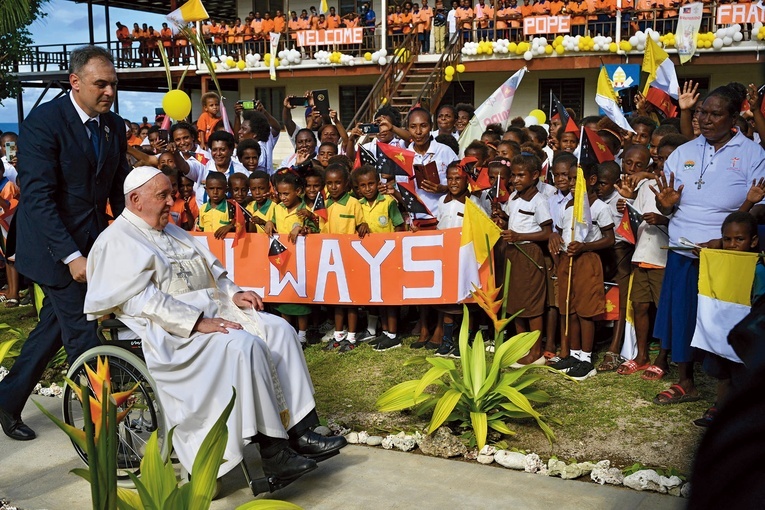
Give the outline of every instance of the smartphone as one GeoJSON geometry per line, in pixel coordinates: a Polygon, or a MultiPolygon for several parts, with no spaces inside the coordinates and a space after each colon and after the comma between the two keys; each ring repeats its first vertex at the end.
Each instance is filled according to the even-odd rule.
{"type": "Polygon", "coordinates": [[[155,108],[155,116],[159,116],[160,115],[164,116],[165,114],[163,108],[155,108]]]}
{"type": "Polygon", "coordinates": [[[10,141],[5,143],[5,149],[6,157],[10,162],[10,160],[15,158],[17,153],[17,151],[16,142],[12,141],[10,141]]]}
{"type": "Polygon", "coordinates": [[[360,128],[363,134],[376,134],[380,132],[380,128],[378,124],[372,123],[366,123],[364,124],[360,124],[360,128]]]}
{"type": "Polygon", "coordinates": [[[309,101],[307,97],[302,97],[290,96],[288,99],[288,104],[289,102],[290,106],[297,107],[305,107],[309,106],[309,101]]]}
{"type": "Polygon", "coordinates": [[[329,115],[330,106],[328,94],[328,89],[322,89],[320,90],[312,90],[313,103],[316,109],[325,117],[329,115]]]}
{"type": "Polygon", "coordinates": [[[245,101],[240,100],[236,103],[242,105],[243,109],[246,110],[254,110],[256,106],[256,102],[255,100],[245,101]]]}
{"type": "Polygon", "coordinates": [[[162,140],[168,143],[170,142],[169,135],[169,131],[165,129],[160,129],[158,132],[158,136],[159,140],[162,140]]]}

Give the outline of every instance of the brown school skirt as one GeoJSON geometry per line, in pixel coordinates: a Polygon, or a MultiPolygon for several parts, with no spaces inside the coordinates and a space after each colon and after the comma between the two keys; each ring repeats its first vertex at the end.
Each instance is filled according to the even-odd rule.
{"type": "Polygon", "coordinates": [[[518,245],[508,244],[505,249],[506,260],[510,265],[510,282],[507,291],[507,309],[508,315],[512,315],[521,310],[519,317],[524,318],[531,318],[543,315],[545,307],[547,294],[546,275],[546,268],[542,250],[538,244],[532,242],[518,245]]]}
{"type": "MultiPolygon", "coordinates": [[[[586,318],[597,316],[605,311],[605,295],[602,264],[598,255],[592,252],[584,252],[573,259],[573,269],[569,307],[568,312],[586,318]]],[[[558,272],[558,306],[560,313],[565,315],[569,267],[569,256],[563,253],[559,257],[558,272]]]]}
{"type": "Polygon", "coordinates": [[[556,269],[552,258],[546,251],[544,255],[546,282],[546,294],[547,306],[557,308],[557,297],[558,291],[556,275],[556,269]]]}

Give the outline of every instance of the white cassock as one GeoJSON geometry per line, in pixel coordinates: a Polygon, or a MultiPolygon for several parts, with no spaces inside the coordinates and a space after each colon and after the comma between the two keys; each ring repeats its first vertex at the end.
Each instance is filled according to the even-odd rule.
{"type": "Polygon", "coordinates": [[[258,432],[272,437],[287,438],[286,431],[314,409],[313,387],[295,330],[281,318],[261,312],[238,309],[231,297],[241,289],[227,278],[225,269],[210,251],[179,227],[169,224],[160,232],[126,209],[97,239],[87,259],[88,288],[84,310],[91,320],[112,312],[141,338],[146,364],[156,384],[168,428],[175,426],[173,445],[181,463],[189,472],[203,440],[230,400],[233,386],[237,393],[235,405],[227,423],[229,436],[219,477],[236,467],[243,459],[243,448],[258,432]],[[201,313],[206,318],[219,317],[242,324],[243,330],[229,329],[228,333],[191,333],[201,313]]]}

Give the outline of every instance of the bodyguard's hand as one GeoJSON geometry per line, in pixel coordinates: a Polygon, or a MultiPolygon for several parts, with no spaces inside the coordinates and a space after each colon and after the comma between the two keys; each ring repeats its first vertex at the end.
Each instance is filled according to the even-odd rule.
{"type": "Polygon", "coordinates": [[[199,320],[193,330],[193,332],[208,333],[228,333],[228,329],[239,330],[244,329],[240,324],[217,317],[215,318],[203,318],[199,320]]]}
{"type": "Polygon", "coordinates": [[[235,294],[232,299],[235,305],[242,309],[247,308],[253,308],[258,311],[263,310],[264,307],[262,299],[259,295],[252,291],[242,291],[235,294]]]}
{"type": "Polygon", "coordinates": [[[68,267],[71,275],[73,279],[77,282],[84,283],[87,281],[86,274],[87,261],[86,257],[80,256],[68,263],[68,267]]]}

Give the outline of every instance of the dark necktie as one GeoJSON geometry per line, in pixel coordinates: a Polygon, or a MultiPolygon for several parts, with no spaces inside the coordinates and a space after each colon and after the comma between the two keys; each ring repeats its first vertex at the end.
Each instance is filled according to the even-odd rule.
{"type": "Polygon", "coordinates": [[[98,123],[96,120],[92,119],[85,123],[91,134],[90,139],[94,149],[96,156],[97,161],[100,154],[100,135],[98,123]]]}

